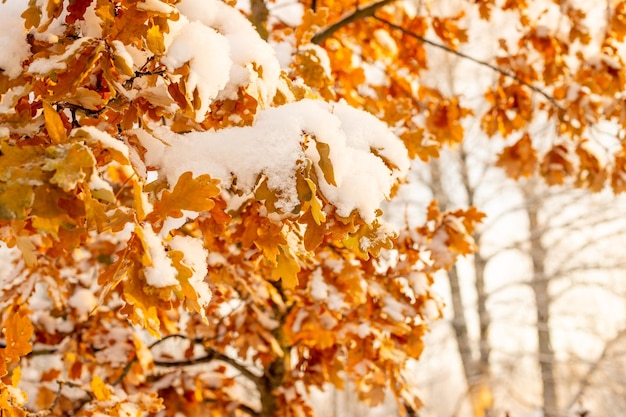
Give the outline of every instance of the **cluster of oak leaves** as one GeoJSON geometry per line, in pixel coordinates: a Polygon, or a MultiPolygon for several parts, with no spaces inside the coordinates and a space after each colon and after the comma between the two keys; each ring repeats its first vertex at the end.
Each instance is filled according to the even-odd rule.
{"type": "MultiPolygon", "coordinates": [[[[0,70],[0,239],[19,254],[1,286],[0,410],[3,415],[310,415],[309,390],[329,383],[341,388],[348,380],[364,402],[375,406],[390,389],[402,410],[420,405],[405,371],[408,363],[419,356],[428,319],[439,312],[429,288],[433,273],[475,249],[471,235],[481,215],[474,210],[441,213],[433,202],[422,227],[394,232],[383,222],[378,205],[392,196],[413,158],[437,157],[439,146],[463,141],[463,119],[474,114],[456,97],[414,82],[428,66],[424,37],[433,32],[439,48],[452,53],[469,39],[459,16],[421,15],[385,0],[353,12],[368,19],[351,19],[353,1],[333,0],[316,9],[313,1],[297,28],[278,20],[257,22],[259,32],[291,45],[290,62],[281,69],[272,49],[236,9],[215,0],[128,0],[29,0],[16,24],[2,15],[0,70]],[[384,81],[366,86],[365,64],[383,68],[384,81]],[[368,109],[394,128],[402,143],[374,118],[347,106],[368,109]],[[331,25],[346,19],[350,26],[331,25]]],[[[496,163],[514,178],[539,172],[552,185],[572,177],[576,184],[598,191],[608,182],[616,192],[626,189],[626,153],[623,139],[625,74],[619,52],[626,36],[626,1],[613,4],[599,37],[587,28],[586,13],[569,2],[545,5],[559,12],[567,29],[546,26],[524,1],[505,1],[500,7],[504,13],[517,13],[521,29],[518,41],[499,39],[498,80],[484,95],[487,108],[480,117],[482,132],[510,140],[496,163]],[[585,137],[592,126],[602,120],[617,123],[616,148],[599,157],[585,137]],[[527,125],[541,113],[554,128],[554,138],[540,147],[527,125]]],[[[493,0],[467,2],[481,19],[490,20],[498,11],[493,0]]]]}
{"type": "MultiPolygon", "coordinates": [[[[193,10],[195,1],[30,0],[22,15],[28,53],[18,74],[0,73],[0,239],[20,253],[0,290],[2,341],[0,352],[0,411],[8,416],[43,415],[111,416],[160,415],[312,415],[307,394],[311,388],[352,382],[361,400],[375,406],[390,388],[401,407],[418,407],[419,401],[405,373],[406,364],[420,355],[428,318],[438,308],[429,289],[434,271],[451,266],[457,255],[471,253],[474,246],[471,234],[482,216],[475,210],[440,213],[435,202],[429,207],[427,224],[415,230],[391,231],[380,218],[381,210],[346,209],[332,197],[341,180],[329,142],[319,141],[314,131],[299,131],[294,143],[301,149],[292,162],[291,177],[275,180],[270,168],[252,173],[256,179],[245,187],[235,168],[230,179],[184,171],[184,162],[176,161],[178,173],[154,156],[146,137],[161,147],[177,148],[172,142],[190,132],[254,129],[258,113],[296,102],[322,103],[325,86],[307,86],[285,71],[272,76],[254,56],[238,58],[239,79],[213,92],[198,79],[200,60],[166,61],[172,29],[184,17],[181,4],[193,10]]],[[[255,29],[229,5],[205,1],[215,24],[199,22],[229,40],[234,51],[238,33],[229,33],[234,25],[253,33],[255,29]]],[[[380,198],[391,197],[408,157],[385,157],[385,146],[365,150],[387,168],[387,186],[380,198]]],[[[297,39],[311,39],[304,24],[297,39]]],[[[298,59],[311,58],[310,49],[298,59]]],[[[332,115],[332,106],[319,105],[332,115]]]]}

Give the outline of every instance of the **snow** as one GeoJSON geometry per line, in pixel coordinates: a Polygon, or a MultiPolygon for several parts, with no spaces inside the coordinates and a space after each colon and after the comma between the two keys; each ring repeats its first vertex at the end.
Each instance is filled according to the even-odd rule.
{"type": "Polygon", "coordinates": [[[386,51],[390,55],[395,57],[398,53],[398,49],[397,45],[395,41],[391,36],[388,31],[381,29],[377,29],[379,30],[374,31],[374,36],[376,40],[386,51]]]}
{"type": "Polygon", "coordinates": [[[97,15],[95,11],[97,2],[92,2],[87,8],[84,16],[84,20],[79,22],[80,29],[84,36],[92,37],[97,38],[101,38],[102,36],[101,19],[97,15]]]}
{"type": "Polygon", "coordinates": [[[302,308],[297,311],[296,316],[293,322],[292,326],[292,330],[295,334],[296,333],[300,332],[302,329],[302,325],[303,321],[307,318],[309,314],[307,310],[302,308]]]}
{"type": "Polygon", "coordinates": [[[382,311],[390,317],[394,321],[398,322],[402,322],[405,320],[406,316],[405,310],[408,308],[406,306],[395,299],[395,298],[388,294],[383,297],[383,306],[382,311]]]}
{"type": "Polygon", "coordinates": [[[427,320],[432,321],[440,318],[441,314],[441,305],[442,303],[429,298],[427,299],[422,307],[421,312],[427,320]]]}
{"type": "Polygon", "coordinates": [[[144,0],[137,4],[137,9],[140,10],[153,11],[161,14],[168,15],[175,11],[174,7],[161,1],[157,0],[144,0]]]}
{"type": "Polygon", "coordinates": [[[203,120],[211,102],[215,100],[219,93],[227,84],[230,80],[230,71],[233,64],[230,58],[230,47],[227,39],[213,29],[193,20],[184,26],[179,32],[174,35],[173,40],[161,62],[167,66],[168,70],[172,72],[189,62],[190,69],[186,83],[187,91],[192,95],[197,88],[201,103],[196,115],[196,122],[203,120]],[[198,51],[211,51],[211,53],[198,53],[198,51]]]}
{"type": "Polygon", "coordinates": [[[134,60],[130,52],[122,42],[118,40],[113,40],[111,43],[115,50],[115,54],[119,57],[124,60],[126,66],[131,69],[134,67],[134,60]]]}
{"type": "Polygon", "coordinates": [[[310,99],[260,111],[254,126],[230,128],[215,131],[174,134],[166,128],[155,126],[152,135],[140,129],[134,132],[148,152],[145,156],[147,164],[158,168],[172,186],[185,171],[191,171],[194,176],[205,174],[221,179],[223,188],[228,190],[234,182],[244,194],[253,192],[260,175],[266,176],[269,188],[276,191],[279,199],[275,206],[288,214],[300,203],[296,187],[295,175],[307,158],[314,163],[321,193],[335,206],[339,215],[347,218],[355,209],[367,223],[373,221],[381,202],[388,197],[393,186],[408,170],[409,162],[405,147],[384,125],[373,116],[351,108],[344,103],[327,103],[310,99]],[[330,146],[329,158],[333,165],[336,186],[328,183],[320,165],[321,158],[313,141],[306,134],[330,146]],[[394,166],[387,166],[382,157],[394,166]],[[371,152],[373,148],[381,157],[371,152]]]}
{"type": "Polygon", "coordinates": [[[84,288],[80,288],[75,290],[71,297],[69,298],[68,303],[69,306],[77,310],[77,311],[80,316],[84,316],[90,313],[94,308],[96,306],[97,300],[95,296],[91,290],[84,288]]]}
{"type": "Polygon", "coordinates": [[[30,48],[26,40],[26,31],[23,25],[23,21],[20,17],[24,7],[23,0],[8,0],[6,3],[0,2],[0,33],[0,51],[0,68],[11,78],[15,78],[21,74],[22,70],[22,62],[30,56],[30,48]]]}
{"type": "Polygon", "coordinates": [[[367,337],[372,331],[370,325],[367,323],[361,323],[358,327],[357,331],[357,335],[362,339],[367,337]]]}
{"type": "Polygon", "coordinates": [[[337,292],[334,286],[328,287],[333,290],[335,290],[330,292],[330,293],[326,302],[328,308],[332,311],[339,311],[343,309],[346,303],[345,303],[343,294],[337,292]]]}
{"type": "Polygon", "coordinates": [[[62,55],[56,55],[51,58],[40,58],[33,61],[28,68],[28,71],[33,74],[47,74],[56,71],[62,71],[67,69],[67,60],[79,51],[82,46],[89,42],[95,41],[94,38],[84,37],[75,40],[65,51],[62,55]]]}
{"type": "Polygon", "coordinates": [[[92,126],[85,126],[73,130],[72,134],[76,133],[82,130],[83,131],[89,134],[90,138],[101,143],[103,147],[107,148],[112,149],[121,153],[125,158],[129,159],[129,150],[127,146],[121,141],[115,138],[109,134],[92,126]]]}
{"type": "MultiPolygon", "coordinates": [[[[280,75],[280,67],[272,47],[266,42],[262,40],[250,22],[240,13],[235,9],[217,0],[184,0],[176,6],[182,14],[192,22],[196,21],[210,28],[214,29],[226,38],[230,45],[230,58],[234,64],[230,67],[230,81],[219,97],[220,99],[235,98],[238,88],[254,82],[262,103],[269,104],[276,92],[280,75]],[[253,69],[253,65],[259,67],[262,71],[260,78],[253,69]]],[[[196,56],[205,55],[212,60],[217,58],[216,53],[207,54],[202,50],[196,47],[196,56]]],[[[201,76],[211,78],[208,73],[201,76]]]]}
{"type": "Polygon", "coordinates": [[[329,287],[325,282],[322,274],[322,270],[319,268],[312,272],[311,276],[310,287],[310,294],[313,299],[318,301],[323,300],[327,298],[329,293],[329,287]]]}
{"type": "Polygon", "coordinates": [[[170,286],[175,286],[179,284],[178,280],[176,279],[177,271],[172,264],[171,260],[168,256],[161,239],[155,233],[150,225],[146,225],[138,229],[139,233],[142,237],[152,264],[144,269],[146,281],[148,285],[159,288],[170,286]]]}
{"type": "Polygon", "coordinates": [[[413,271],[415,272],[410,273],[408,279],[412,289],[416,295],[425,295],[428,293],[430,286],[429,278],[425,273],[417,271],[413,271]]]}
{"type": "Polygon", "coordinates": [[[311,51],[318,59],[320,64],[324,71],[324,73],[327,77],[332,78],[332,72],[330,60],[327,53],[325,49],[324,49],[318,45],[314,44],[307,44],[300,47],[300,51],[311,51]]]}
{"type": "Polygon", "coordinates": [[[286,41],[282,41],[273,45],[277,59],[280,65],[283,70],[289,70],[292,60],[292,56],[294,52],[294,47],[293,42],[286,41]]]}

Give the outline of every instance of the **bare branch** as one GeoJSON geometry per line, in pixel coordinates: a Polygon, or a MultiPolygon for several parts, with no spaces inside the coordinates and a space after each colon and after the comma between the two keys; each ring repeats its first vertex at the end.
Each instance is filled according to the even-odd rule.
{"type": "Polygon", "coordinates": [[[362,9],[358,8],[343,17],[338,21],[331,25],[323,29],[312,37],[311,42],[318,45],[333,35],[336,31],[360,19],[368,17],[373,17],[375,12],[382,7],[397,0],[382,0],[372,4],[362,9]]]}
{"type": "Polygon", "coordinates": [[[511,79],[526,87],[545,98],[557,108],[562,111],[566,110],[559,104],[555,98],[540,88],[522,79],[518,76],[511,72],[498,67],[490,63],[476,58],[454,49],[444,44],[433,41],[417,34],[383,18],[373,15],[372,16],[373,18],[387,25],[392,28],[397,30],[424,43],[443,50],[459,57],[470,61],[482,66],[486,67],[503,76],[511,79]]]}
{"type": "Polygon", "coordinates": [[[261,414],[248,406],[243,404],[239,404],[238,408],[245,413],[253,417],[256,417],[260,415],[261,414]]]}
{"type": "Polygon", "coordinates": [[[267,40],[269,35],[267,28],[267,23],[269,12],[264,0],[251,0],[250,4],[251,12],[250,19],[262,39],[267,40]]]}
{"type": "Polygon", "coordinates": [[[621,329],[614,337],[608,341],[606,343],[603,350],[600,355],[592,364],[582,379],[579,388],[569,402],[567,409],[571,409],[584,394],[587,388],[590,386],[592,378],[599,368],[602,363],[607,357],[611,349],[625,338],[626,338],[626,329],[621,329]]]}
{"type": "Polygon", "coordinates": [[[174,367],[191,366],[205,363],[209,363],[216,360],[227,364],[239,371],[242,375],[258,385],[261,383],[261,377],[250,371],[250,369],[235,359],[222,353],[212,349],[207,349],[208,354],[201,357],[177,361],[173,361],[155,360],[154,363],[156,366],[167,367],[174,367]]]}

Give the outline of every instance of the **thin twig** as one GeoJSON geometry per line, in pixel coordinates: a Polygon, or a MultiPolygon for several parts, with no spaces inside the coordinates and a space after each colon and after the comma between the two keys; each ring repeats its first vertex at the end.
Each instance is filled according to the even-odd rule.
{"type": "Polygon", "coordinates": [[[231,366],[240,372],[244,376],[249,379],[257,385],[261,382],[261,378],[257,375],[250,371],[247,367],[231,357],[210,348],[207,355],[201,357],[177,361],[171,361],[155,360],[154,363],[156,366],[169,367],[191,366],[211,362],[215,360],[223,362],[231,366]]]}
{"type": "Polygon", "coordinates": [[[370,15],[375,19],[384,24],[424,43],[443,50],[459,57],[470,61],[490,69],[525,86],[531,90],[543,96],[544,97],[557,108],[562,111],[566,110],[557,102],[555,98],[540,88],[522,79],[518,76],[511,72],[498,67],[490,63],[476,58],[454,49],[444,44],[433,41],[415,33],[376,15],[370,15]]]}
{"type": "Polygon", "coordinates": [[[133,358],[129,362],[128,361],[124,367],[120,376],[111,383],[112,386],[115,386],[121,383],[128,374],[133,364],[139,360],[139,359],[136,353],[133,358]]]}
{"type": "Polygon", "coordinates": [[[582,397],[587,389],[591,384],[593,377],[609,354],[611,349],[625,337],[626,337],[626,329],[622,329],[611,339],[607,341],[600,355],[591,365],[584,376],[577,391],[568,404],[568,409],[573,407],[576,402],[582,397]]]}

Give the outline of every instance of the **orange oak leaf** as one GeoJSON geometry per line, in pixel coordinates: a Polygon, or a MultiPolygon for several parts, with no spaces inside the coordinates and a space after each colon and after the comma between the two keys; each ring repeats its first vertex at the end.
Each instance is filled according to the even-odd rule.
{"type": "Polygon", "coordinates": [[[6,341],[6,347],[3,352],[9,362],[17,363],[20,357],[32,352],[31,338],[33,334],[33,327],[29,315],[29,311],[26,307],[22,306],[10,313],[3,324],[4,330],[4,337],[6,341]]]}

